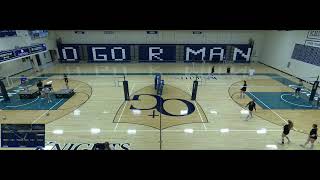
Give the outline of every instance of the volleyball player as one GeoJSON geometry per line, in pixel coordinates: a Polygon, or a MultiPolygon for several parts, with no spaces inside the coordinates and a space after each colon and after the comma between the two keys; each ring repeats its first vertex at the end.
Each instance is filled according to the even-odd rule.
{"type": "Polygon", "coordinates": [[[20,78],[20,83],[23,88],[24,86],[24,90],[28,91],[27,84],[27,76],[26,78],[23,74],[20,78]]]}
{"type": "Polygon", "coordinates": [[[67,89],[69,89],[68,82],[69,82],[68,79],[67,75],[65,73],[64,75],[64,79],[67,89]]]}
{"type": "Polygon", "coordinates": [[[247,84],[245,80],[244,79],[244,84],[242,88],[240,90],[240,98],[244,98],[247,86],[247,84]]]}
{"type": "Polygon", "coordinates": [[[288,124],[284,125],[283,129],[282,138],[282,144],[284,144],[284,138],[287,138],[288,142],[288,144],[291,142],[287,135],[291,132],[290,131],[293,127],[293,122],[289,120],[288,119],[288,124]]]}
{"type": "Polygon", "coordinates": [[[253,100],[251,101],[244,107],[248,107],[249,111],[249,114],[246,119],[247,121],[249,117],[252,118],[253,117],[252,112],[254,108],[256,112],[256,105],[254,101],[253,100]]]}
{"type": "Polygon", "coordinates": [[[295,95],[294,96],[298,98],[300,94],[300,92],[303,87],[303,83],[301,79],[300,80],[300,81],[295,91],[295,95]]]}
{"type": "Polygon", "coordinates": [[[44,86],[43,91],[45,97],[48,101],[48,103],[52,102],[51,98],[50,97],[50,91],[51,91],[49,87],[45,87],[44,86]]]}
{"type": "Polygon", "coordinates": [[[313,149],[314,145],[315,140],[316,142],[317,136],[317,129],[318,131],[317,126],[317,124],[313,124],[312,128],[309,134],[307,141],[304,145],[302,145],[300,146],[304,147],[311,142],[311,146],[310,149],[313,149]]]}
{"type": "Polygon", "coordinates": [[[39,92],[41,92],[43,88],[43,84],[41,80],[39,80],[37,84],[37,85],[39,92]]]}

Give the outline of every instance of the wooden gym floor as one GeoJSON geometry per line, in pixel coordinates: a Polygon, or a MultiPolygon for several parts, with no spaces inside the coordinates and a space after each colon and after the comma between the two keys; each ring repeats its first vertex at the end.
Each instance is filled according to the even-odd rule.
{"type": "MultiPolygon", "coordinates": [[[[231,66],[231,75],[222,74],[215,75],[216,79],[201,75],[196,102],[190,101],[193,82],[195,76],[189,73],[207,73],[211,71],[211,64],[153,64],[53,64],[37,73],[31,72],[22,73],[31,78],[52,73],[45,81],[53,81],[54,89],[61,89],[64,85],[62,78],[62,73],[69,73],[70,87],[76,89],[77,94],[55,110],[1,110],[0,115],[6,115],[6,120],[0,119],[0,123],[46,123],[46,142],[55,142],[62,145],[66,143],[91,143],[106,142],[123,144],[127,142],[132,150],[148,149],[147,150],[201,149],[219,150],[217,149],[254,150],[272,149],[276,147],[281,150],[303,150],[299,145],[305,142],[309,131],[313,123],[320,125],[320,109],[296,109],[291,106],[287,108],[279,98],[275,97],[268,103],[263,100],[264,94],[257,98],[257,111],[252,119],[245,121],[245,115],[241,114],[244,105],[250,101],[251,97],[256,97],[259,92],[268,93],[294,92],[293,89],[267,74],[276,74],[297,84],[298,80],[261,64],[215,64],[215,73],[226,73],[227,66],[231,66]],[[163,73],[162,78],[166,82],[162,97],[166,101],[163,105],[163,109],[174,116],[164,114],[153,108],[157,103],[156,98],[149,95],[155,93],[153,88],[154,76],[150,73],[163,73]],[[295,123],[295,130],[290,133],[292,144],[279,145],[283,125],[289,119],[295,123]],[[115,73],[127,73],[126,80],[128,80],[131,100],[135,95],[145,94],[136,101],[124,101],[124,94],[122,84],[117,82],[123,79],[115,73]],[[244,99],[239,99],[239,90],[244,79],[248,81],[248,93],[244,99]],[[261,75],[248,76],[240,73],[246,73],[252,68],[261,75]],[[100,133],[94,134],[90,133],[92,128],[100,129],[100,133]],[[63,134],[54,134],[53,130],[63,130],[63,134]],[[267,108],[273,106],[279,106],[283,109],[267,108]],[[262,129],[266,129],[266,133],[256,133],[262,129]],[[132,110],[132,107],[149,110],[132,110]],[[192,105],[188,106],[189,101],[192,105]],[[188,101],[184,102],[180,99],[188,101]]],[[[314,149],[320,149],[318,141],[314,149]]],[[[17,81],[12,85],[17,86],[17,81]]]]}

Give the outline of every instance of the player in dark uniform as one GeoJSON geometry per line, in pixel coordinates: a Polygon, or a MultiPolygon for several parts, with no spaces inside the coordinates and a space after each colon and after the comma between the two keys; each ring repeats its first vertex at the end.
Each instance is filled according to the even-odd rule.
{"type": "Polygon", "coordinates": [[[69,82],[68,79],[67,75],[65,73],[64,75],[64,79],[67,89],[69,89],[68,82],[69,82]]]}
{"type": "Polygon", "coordinates": [[[27,76],[26,78],[23,74],[20,78],[20,82],[21,86],[25,89],[24,90],[28,91],[27,82],[28,78],[27,80],[27,76]]]}
{"type": "Polygon", "coordinates": [[[244,107],[248,107],[249,111],[249,114],[246,119],[247,121],[249,117],[252,118],[253,117],[252,112],[254,108],[256,112],[256,105],[254,101],[253,100],[251,101],[244,107]]]}
{"type": "Polygon", "coordinates": [[[41,80],[39,80],[37,84],[37,85],[39,92],[41,92],[43,88],[43,84],[41,80]]]}
{"type": "Polygon", "coordinates": [[[244,85],[243,86],[240,90],[240,98],[244,98],[245,97],[245,93],[246,91],[247,85],[246,81],[244,81],[244,85]]]}
{"type": "Polygon", "coordinates": [[[300,92],[303,87],[303,83],[301,79],[300,80],[300,81],[295,91],[295,95],[294,96],[298,98],[300,94],[300,92]]]}
{"type": "Polygon", "coordinates": [[[287,135],[291,132],[290,131],[293,127],[293,122],[289,120],[288,119],[288,124],[284,125],[283,129],[282,138],[282,144],[284,144],[284,138],[287,138],[289,144],[291,142],[287,135]]]}
{"type": "Polygon", "coordinates": [[[316,142],[317,136],[317,129],[318,131],[317,126],[317,124],[313,124],[312,128],[309,134],[307,141],[304,145],[300,145],[303,147],[304,147],[310,142],[311,142],[311,146],[310,149],[313,149],[314,145],[315,140],[316,142]]]}
{"type": "Polygon", "coordinates": [[[107,142],[104,142],[106,143],[98,143],[94,144],[93,150],[115,150],[113,146],[109,144],[111,143],[107,142]]]}

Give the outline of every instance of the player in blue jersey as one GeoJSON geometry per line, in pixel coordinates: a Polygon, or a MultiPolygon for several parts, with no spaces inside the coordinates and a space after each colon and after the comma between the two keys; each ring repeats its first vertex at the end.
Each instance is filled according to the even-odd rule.
{"type": "Polygon", "coordinates": [[[26,78],[23,74],[20,78],[20,85],[25,88],[23,89],[27,91],[28,90],[27,85],[27,79],[28,81],[27,76],[26,78]]]}

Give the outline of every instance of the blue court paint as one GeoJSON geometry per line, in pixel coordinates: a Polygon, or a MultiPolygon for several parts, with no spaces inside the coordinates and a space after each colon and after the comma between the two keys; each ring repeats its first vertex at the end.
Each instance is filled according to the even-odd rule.
{"type": "Polygon", "coordinates": [[[54,107],[50,110],[56,110],[68,100],[69,99],[64,99],[60,102],[58,102],[62,99],[56,99],[54,95],[50,95],[52,102],[48,103],[47,101],[48,100],[44,98],[28,99],[20,99],[18,95],[17,95],[10,98],[12,100],[9,102],[0,102],[0,109],[5,110],[48,110],[52,107],[54,107]]]}
{"type": "MultiPolygon", "coordinates": [[[[12,94],[12,95],[9,102],[0,101],[0,109],[5,110],[49,110],[53,106],[52,110],[56,110],[68,100],[69,99],[64,99],[60,102],[58,102],[62,99],[56,99],[54,95],[50,95],[52,102],[48,103],[47,99],[39,97],[35,99],[20,99],[19,94],[19,92],[23,90],[24,89],[19,86],[7,90],[9,95],[9,93],[12,94]]],[[[34,79],[29,79],[27,85],[29,85],[29,86],[37,83],[39,79],[40,78],[36,78],[34,79]]],[[[46,78],[41,78],[41,80],[44,80],[48,78],[46,78]]]]}
{"type": "Polygon", "coordinates": [[[285,109],[289,110],[300,109],[317,109],[305,98],[297,98],[292,95],[295,93],[289,92],[249,92],[251,93],[246,92],[247,97],[248,96],[255,101],[258,105],[264,109],[285,109]],[[265,103],[268,107],[264,106],[265,103]],[[262,101],[263,103],[259,102],[262,101]],[[259,100],[256,99],[258,98],[259,100]]]}

